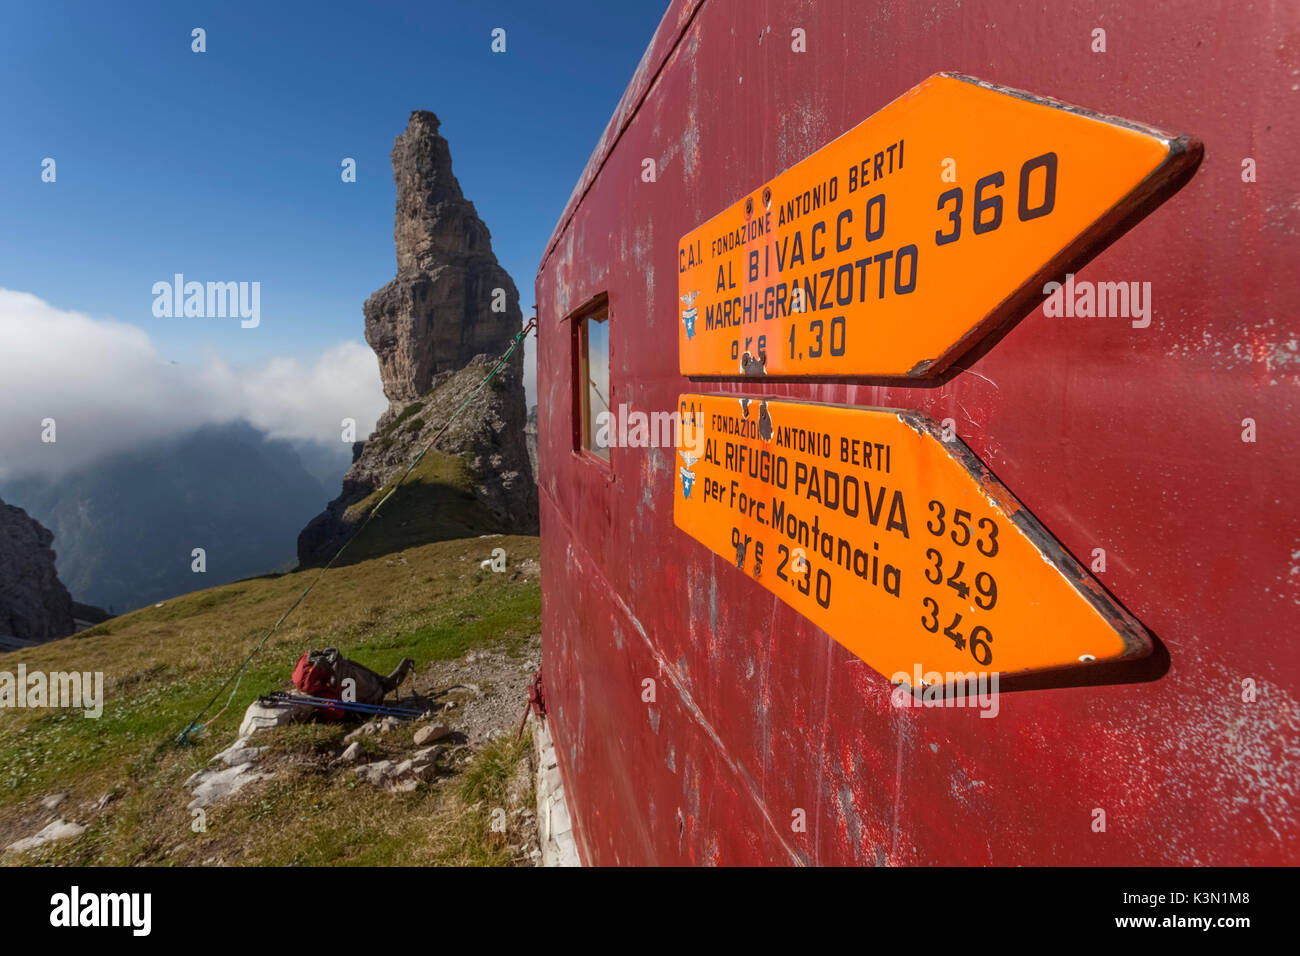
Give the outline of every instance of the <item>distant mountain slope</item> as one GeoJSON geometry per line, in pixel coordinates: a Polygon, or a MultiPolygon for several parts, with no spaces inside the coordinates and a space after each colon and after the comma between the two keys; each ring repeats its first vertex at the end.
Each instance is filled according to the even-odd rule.
{"type": "Polygon", "coordinates": [[[51,548],[53,534],[20,508],[0,501],[0,635],[28,640],[43,641],[66,636],[74,629],[72,598],[56,573],[55,555],[51,548]]]}
{"type": "Polygon", "coordinates": [[[59,575],[77,600],[122,612],[186,592],[266,572],[292,561],[297,532],[328,497],[320,482],[308,474],[288,442],[270,440],[250,425],[242,423],[203,427],[185,436],[121,454],[52,483],[34,479],[7,482],[1,490],[12,500],[22,501],[54,534],[59,575]],[[195,548],[205,549],[206,573],[192,571],[195,548]]]}

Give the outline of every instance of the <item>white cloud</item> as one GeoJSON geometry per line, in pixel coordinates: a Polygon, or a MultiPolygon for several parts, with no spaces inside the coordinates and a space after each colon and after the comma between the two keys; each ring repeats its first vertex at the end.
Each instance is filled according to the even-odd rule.
{"type": "Polygon", "coordinates": [[[84,466],[105,455],[182,433],[202,425],[244,419],[276,438],[314,442],[326,447],[341,446],[341,419],[355,418],[358,438],[365,438],[386,406],[374,353],[360,343],[344,342],[324,350],[313,362],[277,358],[249,368],[233,367],[217,356],[209,356],[196,366],[171,363],[160,355],[147,334],[135,326],[59,309],[30,294],[0,288],[0,475],[56,474],[84,466]],[[41,441],[43,419],[55,419],[58,440],[51,445],[41,441]]]}

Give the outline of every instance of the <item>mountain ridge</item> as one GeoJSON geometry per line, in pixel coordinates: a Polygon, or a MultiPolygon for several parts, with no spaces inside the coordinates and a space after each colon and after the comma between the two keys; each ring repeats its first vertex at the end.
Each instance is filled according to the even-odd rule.
{"type": "Polygon", "coordinates": [[[66,636],[74,630],[73,602],[70,593],[59,577],[56,568],[56,555],[51,546],[54,539],[53,533],[23,509],[0,500],[0,635],[27,641],[43,642],[66,636]]]}
{"type": "Polygon", "coordinates": [[[319,481],[305,470],[290,442],[271,438],[243,420],[220,425],[204,425],[178,436],[122,451],[54,481],[36,477],[12,479],[0,485],[7,497],[22,503],[54,533],[60,577],[79,601],[120,612],[164,600],[199,587],[264,573],[294,558],[294,535],[328,495],[319,481]],[[194,571],[195,548],[204,549],[204,572],[194,571]]]}

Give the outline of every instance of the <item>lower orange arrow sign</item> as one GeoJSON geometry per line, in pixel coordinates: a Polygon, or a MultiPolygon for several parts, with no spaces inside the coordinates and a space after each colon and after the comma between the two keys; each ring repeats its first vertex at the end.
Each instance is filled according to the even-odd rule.
{"type": "Polygon", "coordinates": [[[674,506],[675,524],[810,619],[870,666],[897,683],[914,684],[914,674],[981,671],[1008,674],[1072,668],[1150,654],[1153,642],[1141,624],[1119,606],[955,436],[947,435],[931,420],[917,412],[690,394],[681,396],[682,442],[674,506]]]}

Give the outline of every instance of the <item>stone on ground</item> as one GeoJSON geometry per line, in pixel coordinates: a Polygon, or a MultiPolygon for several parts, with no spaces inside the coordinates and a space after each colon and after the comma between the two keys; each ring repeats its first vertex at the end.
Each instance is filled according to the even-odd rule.
{"type": "Polygon", "coordinates": [[[256,760],[268,747],[258,747],[248,746],[248,737],[240,737],[233,745],[212,758],[211,763],[220,761],[228,767],[232,767],[250,763],[256,760]]]}
{"type": "Polygon", "coordinates": [[[247,709],[240,727],[238,736],[242,739],[250,736],[256,731],[285,725],[289,723],[305,720],[314,709],[308,704],[276,705],[264,704],[255,700],[247,709]]]}
{"type": "Polygon", "coordinates": [[[33,836],[19,840],[7,846],[5,850],[22,853],[54,841],[79,837],[86,830],[84,826],[58,818],[33,836]]]}
{"type": "Polygon", "coordinates": [[[187,806],[190,810],[205,807],[228,798],[250,783],[270,778],[273,774],[252,771],[251,764],[245,763],[219,770],[204,769],[190,777],[186,782],[187,787],[192,788],[193,798],[187,806]]]}
{"type": "Polygon", "coordinates": [[[359,741],[352,741],[335,760],[336,763],[345,764],[355,763],[359,759],[362,754],[362,748],[359,741]]]}
{"type": "Polygon", "coordinates": [[[350,732],[344,738],[344,742],[352,742],[363,736],[371,736],[380,732],[380,723],[375,720],[371,720],[350,732]]]}
{"type": "Polygon", "coordinates": [[[439,741],[450,737],[452,732],[445,724],[435,724],[420,728],[414,735],[414,743],[421,746],[439,741]]]}

